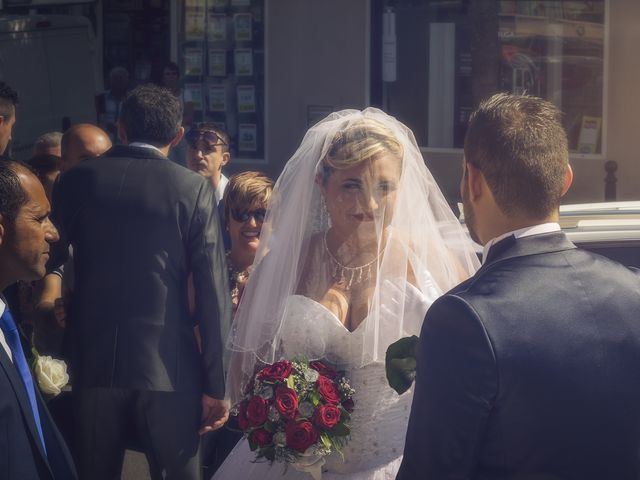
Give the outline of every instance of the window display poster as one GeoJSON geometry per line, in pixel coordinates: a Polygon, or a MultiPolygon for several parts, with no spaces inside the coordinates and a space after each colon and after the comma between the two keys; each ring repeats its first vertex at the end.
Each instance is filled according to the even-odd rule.
{"type": "Polygon", "coordinates": [[[226,62],[226,50],[210,49],[209,52],[209,76],[219,76],[224,77],[227,75],[226,62]]]}
{"type": "Polygon", "coordinates": [[[237,87],[237,104],[239,113],[251,113],[256,111],[256,104],[255,87],[252,85],[241,85],[237,87]]]}
{"type": "Polygon", "coordinates": [[[209,111],[216,112],[226,112],[226,89],[224,85],[209,85],[209,111]]]}
{"type": "Polygon", "coordinates": [[[582,120],[577,149],[579,153],[588,154],[593,154],[597,152],[597,148],[601,125],[601,117],[582,116],[582,120]]]}
{"type": "Polygon", "coordinates": [[[237,76],[253,76],[253,64],[252,49],[236,49],[234,54],[235,66],[235,72],[237,76]]]}
{"type": "Polygon", "coordinates": [[[252,41],[252,15],[249,13],[240,13],[235,15],[234,16],[234,21],[235,41],[252,41]]]}
{"type": "Polygon", "coordinates": [[[238,124],[238,142],[239,150],[242,151],[253,152],[257,151],[257,124],[238,124]]]}
{"type": "Polygon", "coordinates": [[[184,28],[186,40],[198,40],[203,37],[205,30],[205,0],[187,0],[185,6],[185,16],[184,20],[185,24],[184,28]]]}
{"type": "Polygon", "coordinates": [[[203,110],[203,106],[202,85],[196,83],[192,84],[184,84],[184,98],[185,102],[189,102],[193,103],[195,110],[203,110]]]}
{"type": "Polygon", "coordinates": [[[202,48],[198,47],[190,47],[184,49],[184,63],[185,75],[199,76],[203,74],[203,53],[202,48]]]}
{"type": "Polygon", "coordinates": [[[208,33],[210,41],[226,41],[227,35],[227,30],[226,15],[216,14],[210,11],[209,14],[208,33]]]}

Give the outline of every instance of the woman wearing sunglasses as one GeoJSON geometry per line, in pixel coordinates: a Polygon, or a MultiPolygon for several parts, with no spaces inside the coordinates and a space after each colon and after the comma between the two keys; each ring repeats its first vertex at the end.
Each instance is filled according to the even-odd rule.
{"type": "Polygon", "coordinates": [[[260,235],[267,207],[272,193],[274,182],[261,172],[248,171],[233,176],[229,181],[224,197],[224,220],[230,239],[231,247],[227,254],[227,263],[229,271],[229,279],[234,315],[236,310],[245,284],[249,274],[249,269],[253,262],[260,240],[260,235]]]}

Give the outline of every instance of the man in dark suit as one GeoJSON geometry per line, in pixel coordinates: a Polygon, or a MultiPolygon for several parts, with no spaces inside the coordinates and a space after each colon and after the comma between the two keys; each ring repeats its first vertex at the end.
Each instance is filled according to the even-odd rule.
{"type": "Polygon", "coordinates": [[[75,267],[75,291],[70,316],[73,339],[73,388],[76,401],[78,457],[80,476],[91,480],[119,478],[125,446],[132,432],[144,448],[153,478],[199,479],[199,433],[204,433],[221,427],[228,416],[228,406],[224,400],[223,341],[231,316],[225,264],[213,190],[206,179],[168,160],[167,153],[183,136],[181,107],[178,99],[162,88],[149,85],[136,88],[123,101],[118,130],[123,146],[114,147],[101,157],[86,160],[62,175],[54,193],[54,220],[60,231],[60,255],[52,265],[62,262],[69,243],[73,246],[75,267]],[[188,310],[186,281],[191,273],[195,289],[195,320],[188,310]],[[198,323],[203,346],[200,353],[193,331],[194,323],[198,323]]]}
{"type": "Polygon", "coordinates": [[[551,104],[538,98],[499,94],[482,103],[470,120],[464,146],[464,173],[461,186],[466,221],[473,237],[486,247],[483,264],[478,273],[436,301],[428,311],[420,337],[415,392],[399,479],[461,479],[630,480],[640,478],[640,386],[638,370],[640,363],[640,281],[634,272],[605,258],[576,248],[558,228],[559,200],[572,183],[566,136],[560,121],[561,113],[551,104]]]}
{"type": "MultiPolygon", "coordinates": [[[[31,374],[25,353],[29,348],[28,342],[24,343],[13,317],[3,298],[0,298],[0,480],[57,480],[76,479],[77,475],[66,446],[51,418],[37,387],[37,383],[31,374]]],[[[49,244],[58,240],[58,232],[49,219],[49,203],[42,186],[36,177],[22,165],[3,158],[0,161],[0,291],[19,280],[30,281],[43,278],[49,253],[49,244]]]]}

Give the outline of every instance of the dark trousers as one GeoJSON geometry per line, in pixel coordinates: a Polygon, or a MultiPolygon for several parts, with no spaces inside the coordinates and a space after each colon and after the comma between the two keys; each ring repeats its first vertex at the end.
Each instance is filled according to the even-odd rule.
{"type": "Polygon", "coordinates": [[[205,434],[202,438],[201,452],[203,472],[203,478],[210,479],[217,470],[222,464],[231,451],[242,437],[242,433],[237,428],[233,430],[229,428],[230,421],[224,426],[216,431],[205,434]]]}
{"type": "Polygon", "coordinates": [[[200,438],[198,434],[201,412],[201,394],[195,393],[143,391],[113,388],[74,388],[74,417],[78,471],[81,480],[120,480],[125,449],[132,444],[139,445],[147,457],[152,479],[200,480],[200,438]]]}

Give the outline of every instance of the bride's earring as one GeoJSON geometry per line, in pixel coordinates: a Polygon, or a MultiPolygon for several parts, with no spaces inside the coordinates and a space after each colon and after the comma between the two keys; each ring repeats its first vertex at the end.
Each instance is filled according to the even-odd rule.
{"type": "Polygon", "coordinates": [[[324,227],[326,226],[327,231],[331,226],[331,222],[326,203],[324,196],[321,196],[320,216],[321,226],[324,227]]]}

